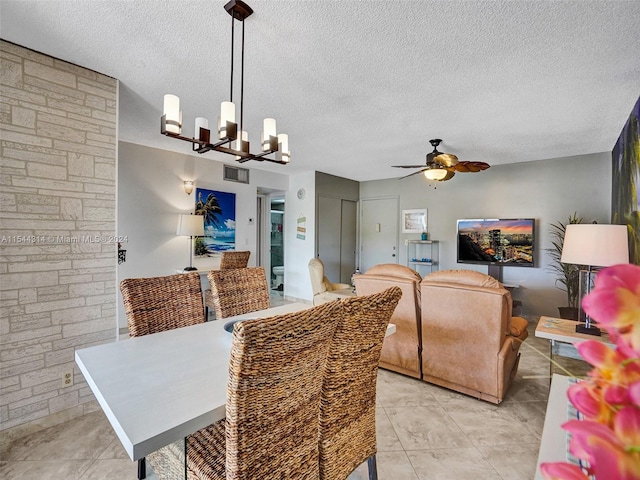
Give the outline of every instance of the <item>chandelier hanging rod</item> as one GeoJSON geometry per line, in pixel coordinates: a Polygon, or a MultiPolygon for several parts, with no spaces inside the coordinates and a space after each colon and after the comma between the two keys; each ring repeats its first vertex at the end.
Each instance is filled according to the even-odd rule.
{"type": "Polygon", "coordinates": [[[248,140],[248,133],[243,129],[244,85],[244,46],[245,42],[244,25],[244,20],[252,14],[254,10],[241,0],[231,0],[223,7],[232,18],[231,37],[230,98],[228,102],[221,102],[221,113],[218,119],[217,140],[212,142],[208,119],[199,116],[195,120],[195,133],[197,137],[189,137],[182,135],[182,113],[179,107],[179,98],[174,95],[164,95],[164,110],[161,119],[161,134],[180,140],[190,142],[192,146],[192,150],[200,154],[205,153],[211,150],[235,156],[235,160],[242,164],[250,160],[267,161],[280,164],[288,164],[290,160],[290,153],[287,134],[276,134],[276,120],[272,118],[264,118],[261,147],[262,152],[255,154],[250,152],[250,144],[248,140]],[[240,78],[240,121],[239,126],[235,120],[235,105],[233,101],[234,73],[234,52],[235,20],[242,21],[241,65],[240,78]],[[271,153],[276,153],[276,158],[267,158],[271,153]]]}

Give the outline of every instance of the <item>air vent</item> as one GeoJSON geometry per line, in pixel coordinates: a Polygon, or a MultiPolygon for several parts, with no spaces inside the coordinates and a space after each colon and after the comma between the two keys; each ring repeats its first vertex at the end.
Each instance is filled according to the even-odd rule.
{"type": "Polygon", "coordinates": [[[224,169],[223,178],[226,181],[230,181],[242,183],[249,184],[249,169],[242,168],[226,165],[224,165],[224,169]]]}

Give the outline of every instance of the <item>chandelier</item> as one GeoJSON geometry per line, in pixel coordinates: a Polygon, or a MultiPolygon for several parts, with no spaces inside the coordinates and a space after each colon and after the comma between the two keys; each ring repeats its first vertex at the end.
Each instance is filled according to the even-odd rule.
{"type": "Polygon", "coordinates": [[[248,138],[248,134],[243,127],[244,61],[244,20],[252,14],[254,10],[241,0],[231,0],[223,7],[232,18],[231,27],[231,70],[230,93],[229,101],[222,101],[216,129],[213,139],[212,137],[208,119],[201,117],[195,118],[195,136],[191,138],[182,135],[182,114],[177,96],[170,94],[164,95],[164,107],[161,119],[161,134],[192,143],[192,150],[200,154],[213,150],[222,153],[234,155],[236,161],[243,163],[250,160],[265,161],[281,164],[287,164],[290,160],[290,153],[287,134],[277,134],[276,125],[276,120],[272,118],[264,118],[260,153],[251,153],[248,138]],[[242,23],[242,34],[240,68],[240,123],[236,122],[236,107],[233,101],[234,69],[234,28],[236,19],[242,23]],[[275,154],[275,158],[266,158],[271,154],[275,154]]]}

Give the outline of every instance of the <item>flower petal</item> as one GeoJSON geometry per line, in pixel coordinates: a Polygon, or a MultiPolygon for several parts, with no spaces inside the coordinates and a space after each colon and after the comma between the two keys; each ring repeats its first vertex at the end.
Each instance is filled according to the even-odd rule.
{"type": "Polygon", "coordinates": [[[640,448],[640,408],[633,406],[628,406],[623,408],[618,412],[614,421],[614,429],[615,433],[620,440],[624,447],[635,447],[636,449],[640,448]]]}
{"type": "Polygon", "coordinates": [[[596,367],[608,366],[607,364],[613,360],[615,353],[612,349],[602,342],[594,340],[587,340],[576,344],[576,347],[582,358],[590,364],[596,367]]]}
{"type": "Polygon", "coordinates": [[[588,476],[577,466],[572,464],[557,462],[559,463],[542,463],[540,466],[540,470],[546,480],[588,480],[588,476]]]}

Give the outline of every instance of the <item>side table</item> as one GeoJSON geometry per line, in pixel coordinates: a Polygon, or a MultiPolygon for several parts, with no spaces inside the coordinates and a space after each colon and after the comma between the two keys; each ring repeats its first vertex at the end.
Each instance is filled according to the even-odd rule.
{"type": "Polygon", "coordinates": [[[597,340],[613,347],[607,334],[603,331],[601,336],[596,336],[578,333],[574,329],[579,322],[574,320],[562,319],[553,317],[541,316],[535,331],[535,337],[544,338],[550,340],[550,374],[552,377],[554,366],[559,368],[564,375],[577,376],[584,376],[591,368],[580,356],[575,348],[575,344],[586,340],[597,340]],[[572,359],[574,361],[562,362],[557,357],[568,359],[572,359]],[[575,372],[569,371],[568,368],[575,369],[575,372]],[[566,366],[561,364],[566,362],[566,366]]]}

